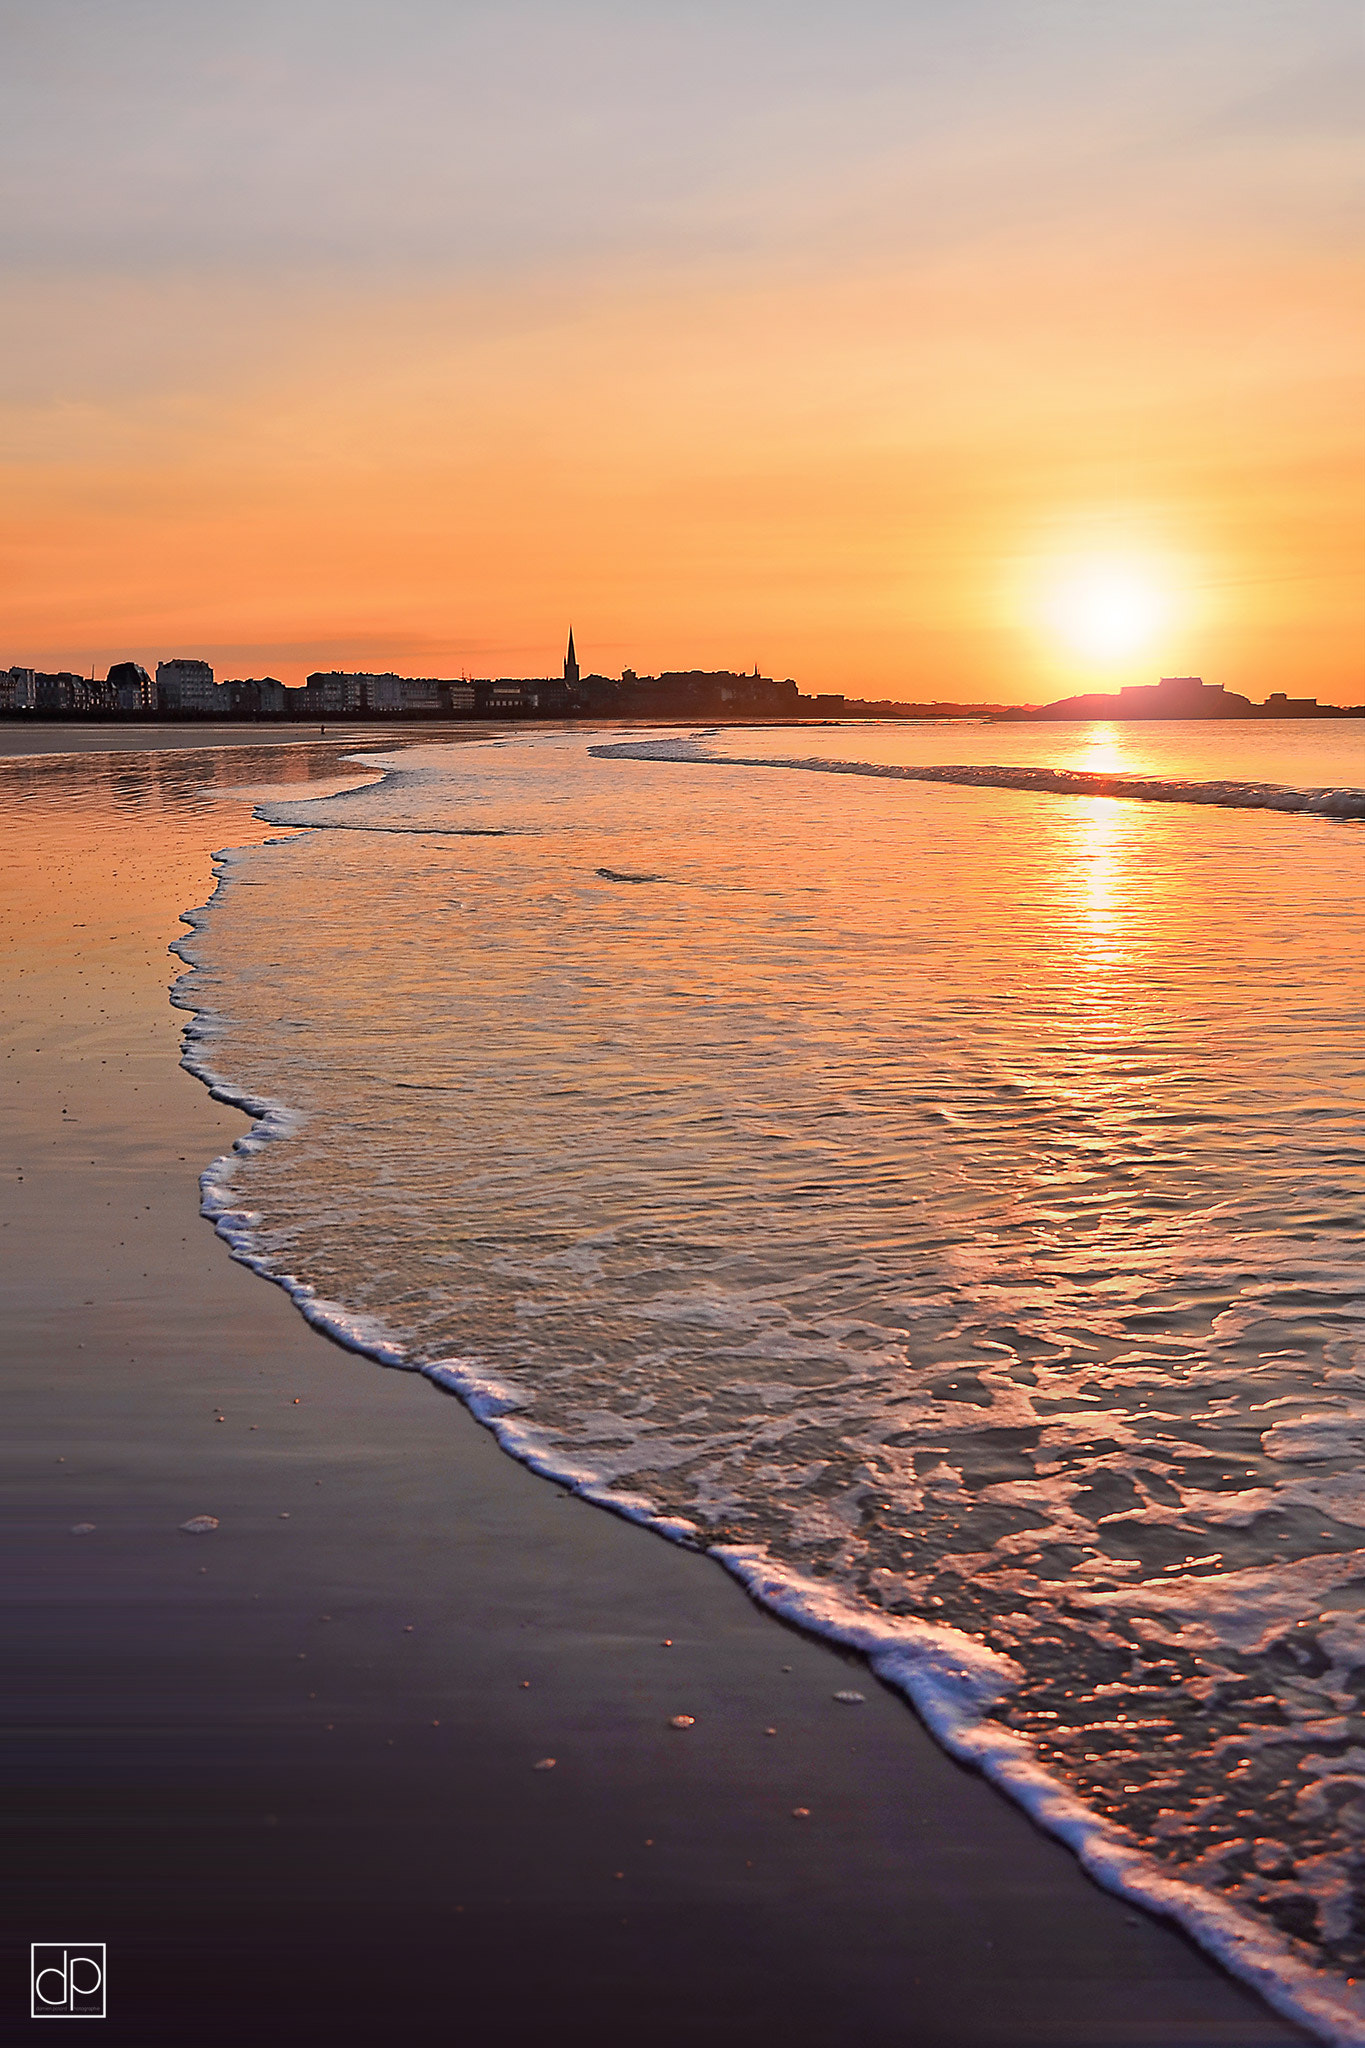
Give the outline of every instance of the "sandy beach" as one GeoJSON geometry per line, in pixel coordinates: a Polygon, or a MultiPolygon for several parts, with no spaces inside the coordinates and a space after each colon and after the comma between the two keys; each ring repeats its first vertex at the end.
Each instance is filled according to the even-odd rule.
{"type": "Polygon", "coordinates": [[[198,1174],[248,1126],[177,1065],[182,1017],[166,1000],[179,914],[210,894],[212,849],[266,837],[242,790],[344,778],[344,756],[393,743],[379,734],[260,736],[142,729],[126,745],[57,727],[0,733],[5,889],[4,1355],[9,1388],[9,1812],[5,2011],[26,2026],[29,1942],[81,1938],[108,1944],[109,2041],[138,2044],[286,2039],[511,2047],[539,2040],[912,2045],[916,2048],[1262,2048],[1304,2039],[1170,1928],[1097,1889],[1062,1848],[936,1746],[910,1712],[856,1663],[768,1618],[716,1565],[578,1500],[513,1463],[453,1397],[334,1346],[306,1326],[284,1294],[235,1264],[198,1210],[198,1174]]]}

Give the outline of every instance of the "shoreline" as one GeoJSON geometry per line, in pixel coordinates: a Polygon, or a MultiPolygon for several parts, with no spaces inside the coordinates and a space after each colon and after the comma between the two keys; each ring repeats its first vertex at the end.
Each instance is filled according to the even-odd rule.
{"type": "MultiPolygon", "coordinates": [[[[338,2039],[381,2040],[400,1995],[405,2039],[584,2039],[640,2022],[659,2040],[898,2040],[937,2043],[1273,2044],[1301,2039],[1166,1924],[1137,1915],[1087,1882],[1066,1851],[945,1753],[875,1678],[856,1713],[832,1700],[849,1683],[849,1658],[761,1612],[713,1563],[584,1505],[507,1457],[461,1405],[330,1345],[201,1226],[194,1176],[247,1125],[174,1063],[180,1018],[166,1001],[167,889],[148,852],[135,946],[105,963],[117,1012],[78,988],[68,911],[84,897],[78,860],[66,899],[26,906],[37,1002],[7,1049],[20,1070],[24,1180],[7,1179],[8,1362],[19,1384],[30,1595],[9,1617],[29,1683],[12,1980],[30,1939],[109,1928],[114,2039],[232,2038],[277,2010],[338,2039]],[[119,1060],[123,1095],[75,1069],[119,1060]],[[329,1978],[321,2016],[299,1980],[329,1978]],[[199,1512],[219,1517],[209,1536],[180,1533],[199,1512]]],[[[201,820],[199,863],[225,836],[220,797],[201,820]]],[[[111,857],[85,805],[79,842],[91,863],[111,857]]],[[[234,843],[267,835],[240,803],[234,843]]]]}
{"type": "Polygon", "coordinates": [[[1007,1698],[1020,1673],[1008,1660],[950,1625],[880,1616],[844,1602],[822,1584],[785,1573],[760,1551],[723,1544],[700,1546],[692,1528],[547,1457],[517,1422],[518,1397],[460,1360],[412,1360],[379,1320],[317,1297],[311,1287],[277,1271],[255,1247],[254,1216],[235,1205],[235,1161],[292,1134],[299,1113],[288,1103],[256,1100],[213,1067],[206,1053],[220,1021],[210,1004],[195,1001],[195,937],[235,878],[231,861],[222,861],[211,899],[183,917],[190,931],[172,947],[191,971],[173,989],[172,1001],[190,1013],[181,1063],[220,1100],[253,1118],[251,1131],[201,1176],[201,1207],[237,1261],[284,1291],[307,1322],[340,1346],[382,1366],[422,1375],[457,1397],[509,1456],[588,1503],[710,1558],[738,1580],[762,1610],[834,1645],[904,1700],[947,1753],[980,1772],[1049,1834],[1067,1845],[1094,1880],[1118,1898],[1170,1917],[1206,1951],[1292,2022],[1320,2029],[1324,2039],[1345,2044],[1362,2039],[1360,2017],[1336,1980],[1300,1959],[1271,1926],[1196,1885],[1172,1875],[1040,1766],[1031,1746],[982,1711],[1007,1698]]]}

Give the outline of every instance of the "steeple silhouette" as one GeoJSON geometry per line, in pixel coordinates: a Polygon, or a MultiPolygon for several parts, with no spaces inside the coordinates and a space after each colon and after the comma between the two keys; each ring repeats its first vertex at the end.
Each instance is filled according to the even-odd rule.
{"type": "Polygon", "coordinates": [[[563,670],[563,678],[566,684],[575,685],[579,682],[579,666],[576,655],[572,626],[570,625],[567,649],[563,670]]]}

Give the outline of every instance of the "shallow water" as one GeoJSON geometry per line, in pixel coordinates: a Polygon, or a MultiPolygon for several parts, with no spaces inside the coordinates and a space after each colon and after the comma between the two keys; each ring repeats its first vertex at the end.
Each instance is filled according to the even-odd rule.
{"type": "Polygon", "coordinates": [[[335,1329],[464,1391],[519,1454],[724,1557],[769,1599],[866,1647],[944,1733],[1078,1844],[1107,1879],[1169,1908],[1284,2003],[1344,2039],[1365,2038],[1353,1989],[1362,1946],[1360,1843],[1365,1814],[1365,1309],[1362,1305],[1362,825],[1338,817],[778,769],[758,762],[1037,767],[1314,788],[1365,786],[1365,726],[1286,728],[837,728],[676,736],[564,733],[410,750],[379,785],[264,812],[292,836],[225,856],[226,881],[187,947],[194,1062],[237,1097],[286,1108],[207,1189],[226,1236],[335,1329]]]}

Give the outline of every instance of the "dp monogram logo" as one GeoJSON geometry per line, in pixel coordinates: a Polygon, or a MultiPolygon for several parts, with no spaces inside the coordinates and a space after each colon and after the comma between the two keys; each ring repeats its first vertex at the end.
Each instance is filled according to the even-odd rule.
{"type": "Polygon", "coordinates": [[[106,1980],[104,1943],[32,1943],[31,1948],[31,2017],[105,2017],[106,1980]]]}

